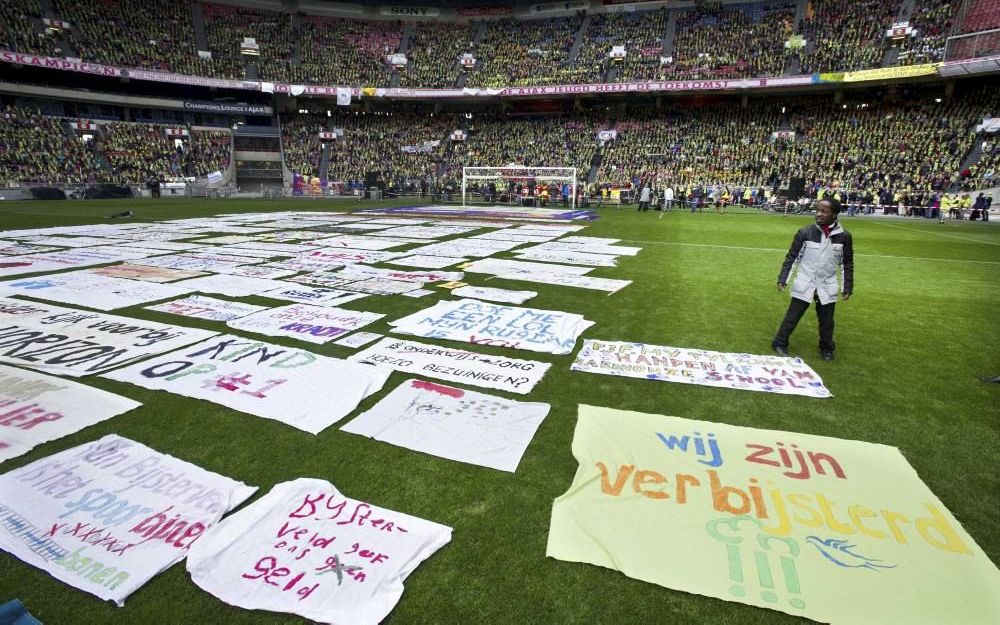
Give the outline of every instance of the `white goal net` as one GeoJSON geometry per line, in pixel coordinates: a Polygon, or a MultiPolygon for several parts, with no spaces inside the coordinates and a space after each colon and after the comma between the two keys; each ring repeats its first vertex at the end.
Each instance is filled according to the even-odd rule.
{"type": "Polygon", "coordinates": [[[576,209],[577,181],[577,167],[537,167],[514,165],[496,166],[463,167],[462,182],[462,205],[489,203],[548,205],[557,206],[562,204],[564,187],[568,186],[567,205],[576,209]],[[558,193],[553,195],[553,186],[558,187],[558,193]]]}

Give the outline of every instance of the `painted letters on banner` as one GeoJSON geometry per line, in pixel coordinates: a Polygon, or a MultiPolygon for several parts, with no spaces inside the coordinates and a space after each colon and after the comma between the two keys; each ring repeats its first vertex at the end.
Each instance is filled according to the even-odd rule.
{"type": "Polygon", "coordinates": [[[573,275],[563,273],[555,274],[532,270],[523,272],[505,273],[499,276],[503,279],[588,289],[597,290],[613,293],[631,284],[631,280],[625,280],[573,275]]]}
{"type": "Polygon", "coordinates": [[[832,397],[819,375],[800,358],[730,353],[627,342],[591,340],[587,339],[570,369],[577,371],[708,386],[822,398],[832,397]]]}
{"type": "Polygon", "coordinates": [[[364,399],[381,388],[392,371],[386,368],[363,365],[231,335],[223,335],[155,359],[106,374],[107,378],[217,403],[242,412],[279,421],[315,435],[348,414],[364,399]]]}
{"type": "Polygon", "coordinates": [[[261,296],[270,298],[303,303],[334,306],[368,296],[366,294],[334,289],[293,284],[288,283],[288,285],[274,290],[261,293],[261,296]]]}
{"type": "Polygon", "coordinates": [[[231,328],[274,336],[284,336],[312,343],[322,344],[383,318],[385,314],[349,310],[333,307],[323,307],[304,304],[293,304],[257,312],[249,316],[226,322],[231,328]]]}
{"type": "Polygon", "coordinates": [[[502,356],[496,356],[456,349],[449,349],[430,344],[386,338],[378,343],[349,357],[349,361],[372,364],[397,370],[449,381],[521,394],[528,394],[542,378],[551,365],[544,362],[514,359],[502,356]]]}
{"type": "Polygon", "coordinates": [[[358,280],[375,277],[399,281],[407,281],[419,283],[423,283],[460,280],[465,275],[461,272],[450,272],[430,270],[426,271],[408,271],[370,267],[361,265],[351,265],[338,272],[336,276],[358,280]]]}
{"type": "Polygon", "coordinates": [[[569,251],[546,251],[537,249],[516,252],[516,258],[523,260],[559,263],[598,267],[613,267],[617,266],[616,258],[608,255],[569,251]]]}
{"type": "Polygon", "coordinates": [[[595,323],[576,313],[498,305],[471,299],[457,301],[440,301],[433,306],[403,318],[391,322],[394,332],[430,338],[438,338],[469,342],[474,344],[495,346],[557,354],[570,354],[580,334],[595,323]]]}
{"type": "Polygon", "coordinates": [[[516,304],[521,304],[530,299],[537,296],[537,292],[531,291],[520,291],[486,287],[470,286],[465,286],[453,290],[452,292],[455,296],[477,299],[516,304]]]}
{"type": "Polygon", "coordinates": [[[376,625],[390,613],[404,591],[403,581],[422,562],[451,540],[451,528],[346,497],[327,481],[303,478],[276,485],[267,495],[228,518],[203,536],[190,552],[186,565],[194,583],[228,604],[244,608],[297,614],[318,623],[376,625]]]}
{"type": "Polygon", "coordinates": [[[182,281],[174,285],[184,287],[192,291],[223,294],[232,297],[243,297],[258,294],[284,286],[282,282],[268,279],[236,276],[226,274],[218,275],[219,274],[182,281]]]}
{"type": "Polygon", "coordinates": [[[88,307],[99,310],[111,310],[186,295],[193,290],[184,286],[122,279],[81,271],[29,278],[22,278],[0,283],[0,293],[7,295],[22,295],[40,299],[88,307]]]}
{"type": "Polygon", "coordinates": [[[579,464],[573,483],[553,504],[546,555],[556,559],[593,564],[669,588],[780,611],[826,623],[1000,623],[1000,572],[895,448],[871,443],[580,405],[572,449],[579,464]]]}
{"type": "Polygon", "coordinates": [[[438,269],[454,265],[461,262],[465,262],[469,260],[468,258],[437,256],[415,254],[387,261],[388,264],[404,266],[438,269]]]}
{"type": "Polygon", "coordinates": [[[29,273],[56,271],[73,268],[104,264],[120,261],[142,259],[147,254],[130,248],[121,248],[115,251],[104,250],[96,251],[83,248],[41,254],[10,256],[0,259],[0,277],[21,275],[29,273]]]}
{"type": "Polygon", "coordinates": [[[67,380],[33,371],[0,365],[0,462],[26,453],[39,444],[71,434],[96,423],[139,407],[141,403],[98,389],[67,380]]]}
{"type": "Polygon", "coordinates": [[[87,272],[107,277],[128,279],[159,283],[169,282],[202,276],[205,272],[190,271],[133,264],[121,264],[85,270],[87,272]]]}
{"type": "Polygon", "coordinates": [[[146,309],[188,317],[218,321],[228,321],[268,309],[265,307],[217,299],[205,296],[194,295],[186,298],[145,307],[146,309]]]}
{"type": "MultiPolygon", "coordinates": [[[[469,273],[482,273],[500,276],[506,276],[510,274],[529,273],[534,273],[551,277],[567,275],[574,276],[582,276],[592,271],[591,267],[584,267],[534,262],[506,259],[483,259],[461,266],[469,273]]],[[[547,280],[540,280],[540,282],[547,282],[547,280]]]]}
{"type": "Polygon", "coordinates": [[[361,435],[402,447],[444,458],[515,473],[518,464],[539,425],[549,412],[550,404],[521,402],[411,378],[395,389],[369,410],[342,427],[343,431],[361,435]]]}
{"type": "Polygon", "coordinates": [[[100,372],[128,364],[214,336],[216,332],[176,326],[94,312],[90,312],[0,297],[0,361],[64,376],[77,377],[100,372]]]}
{"type": "Polygon", "coordinates": [[[0,548],[73,587],[122,606],[127,597],[160,572],[181,559],[223,515],[253,494],[257,489],[114,435],[52,455],[0,476],[0,548]]]}

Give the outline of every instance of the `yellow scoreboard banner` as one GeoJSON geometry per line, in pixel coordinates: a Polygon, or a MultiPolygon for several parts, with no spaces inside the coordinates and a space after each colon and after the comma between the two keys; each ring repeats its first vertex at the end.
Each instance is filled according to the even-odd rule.
{"type": "Polygon", "coordinates": [[[546,555],[562,560],[594,564],[669,588],[769,608],[829,623],[1000,623],[1000,572],[896,449],[884,445],[581,405],[572,447],[579,466],[570,490],[554,501],[546,555]]]}
{"type": "Polygon", "coordinates": [[[936,75],[940,63],[929,63],[916,65],[883,68],[846,72],[819,73],[820,82],[856,82],[895,79],[931,75],[936,75]]]}

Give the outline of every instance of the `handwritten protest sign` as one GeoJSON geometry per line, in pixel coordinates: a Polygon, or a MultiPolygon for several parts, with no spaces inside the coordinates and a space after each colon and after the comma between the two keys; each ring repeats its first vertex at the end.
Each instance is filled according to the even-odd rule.
{"type": "Polygon", "coordinates": [[[536,270],[504,273],[498,276],[503,279],[547,284],[604,291],[614,293],[631,284],[631,280],[626,280],[574,275],[563,273],[554,274],[536,270]]]}
{"type": "Polygon", "coordinates": [[[455,288],[452,292],[455,296],[484,300],[494,301],[506,303],[521,304],[530,299],[537,296],[537,292],[531,291],[519,291],[486,287],[470,286],[455,288]]]}
{"type": "Polygon", "coordinates": [[[184,556],[223,515],[253,494],[257,489],[115,435],[52,455],[0,476],[0,548],[73,587],[122,606],[129,595],[184,556]]]}
{"type": "Polygon", "coordinates": [[[204,272],[219,272],[256,261],[250,259],[218,254],[212,254],[196,251],[135,260],[134,264],[180,269],[204,272]]]}
{"type": "Polygon", "coordinates": [[[411,255],[387,261],[388,264],[435,269],[439,269],[469,260],[468,258],[422,255],[411,255]]]}
{"type": "Polygon", "coordinates": [[[287,284],[279,288],[261,293],[261,296],[277,299],[319,305],[328,305],[335,306],[368,296],[366,294],[336,289],[293,284],[287,284]]]}
{"type": "Polygon", "coordinates": [[[819,375],[799,358],[732,353],[625,342],[591,340],[587,339],[570,369],[576,371],[735,389],[823,398],[832,397],[819,375]]]}
{"type": "Polygon", "coordinates": [[[187,288],[191,291],[222,294],[232,297],[243,297],[258,294],[285,286],[282,282],[274,280],[224,274],[219,274],[182,281],[173,285],[187,288]]]}
{"type": "Polygon", "coordinates": [[[243,317],[266,309],[266,307],[217,299],[205,296],[194,295],[186,298],[145,307],[146,309],[188,317],[219,321],[226,321],[243,317]]]}
{"type": "Polygon", "coordinates": [[[223,268],[219,273],[236,276],[265,279],[279,279],[299,273],[295,270],[286,269],[257,265],[243,265],[230,268],[223,268]]]}
{"type": "Polygon", "coordinates": [[[773,609],[827,623],[1000,623],[1000,572],[895,448],[869,443],[580,405],[572,448],[579,465],[571,487],[554,502],[547,548],[548,557],[611,568],[635,578],[677,590],[773,609]]]}
{"type": "Polygon", "coordinates": [[[296,256],[296,260],[333,266],[355,263],[368,263],[383,262],[402,255],[398,252],[343,248],[331,248],[315,249],[296,256]]]}
{"type": "Polygon", "coordinates": [[[412,240],[384,237],[372,237],[362,236],[340,235],[331,237],[324,233],[322,238],[312,241],[313,244],[327,248],[350,248],[362,250],[384,250],[409,244],[412,240]]]}
{"type": "Polygon", "coordinates": [[[140,406],[138,402],[78,383],[33,371],[0,365],[0,462],[23,454],[41,443],[59,438],[140,406]]]}
{"type": "Polygon", "coordinates": [[[84,306],[100,310],[111,310],[184,295],[194,290],[180,285],[145,282],[109,277],[84,271],[29,278],[22,278],[0,283],[0,293],[23,295],[40,299],[84,306]]]}
{"type": "Polygon", "coordinates": [[[456,239],[443,242],[431,244],[409,250],[405,253],[430,256],[467,257],[485,257],[499,252],[506,251],[519,246],[522,242],[510,240],[464,239],[456,239]]]}
{"type": "Polygon", "coordinates": [[[381,388],[392,371],[386,368],[361,365],[304,351],[251,340],[232,335],[223,335],[160,357],[106,374],[107,378],[138,385],[143,388],[163,390],[183,396],[206,400],[246,413],[279,421],[315,435],[348,414],[365,398],[381,388]]]}
{"type": "Polygon", "coordinates": [[[302,478],[276,485],[267,495],[227,519],[205,534],[191,549],[186,565],[194,583],[226,603],[244,608],[293,613],[321,623],[376,625],[390,613],[404,591],[403,582],[418,565],[451,540],[451,528],[346,497],[325,480],[302,478]]]}
{"type": "Polygon", "coordinates": [[[334,341],[334,344],[356,349],[373,341],[379,339],[384,338],[384,335],[367,332],[356,332],[348,336],[334,341]]]}
{"type": "Polygon", "coordinates": [[[430,338],[441,338],[469,342],[475,344],[496,346],[558,354],[567,354],[571,352],[579,335],[594,323],[576,313],[505,306],[469,299],[454,301],[440,301],[433,306],[406,317],[390,322],[394,332],[430,338]]]}
{"type": "Polygon", "coordinates": [[[436,282],[454,280],[459,280],[465,275],[461,272],[451,272],[431,270],[423,271],[408,271],[378,268],[361,265],[351,265],[336,273],[339,277],[359,280],[369,278],[381,278],[400,281],[407,281],[421,283],[436,282]]]}
{"type": "Polygon", "coordinates": [[[551,408],[548,404],[521,402],[411,378],[392,391],[373,407],[341,428],[345,431],[444,458],[510,472],[514,472],[533,435],[551,408]]]}
{"type": "Polygon", "coordinates": [[[543,362],[516,359],[436,346],[430,344],[386,338],[378,343],[349,357],[349,361],[372,364],[405,372],[418,374],[444,380],[521,394],[528,394],[542,378],[551,365],[543,362]]]}
{"type": "Polygon", "coordinates": [[[76,377],[104,371],[203,340],[216,334],[210,331],[169,325],[94,312],[90,312],[0,297],[0,361],[55,374],[76,377]]]}
{"type": "Polygon", "coordinates": [[[0,258],[0,277],[21,275],[29,273],[56,271],[74,268],[91,266],[126,260],[137,260],[145,257],[146,253],[129,248],[121,248],[114,250],[93,251],[84,248],[37,254],[10,256],[0,258]]]}
{"type": "Polygon", "coordinates": [[[32,244],[16,243],[4,241],[0,241],[0,255],[4,256],[21,255],[30,255],[48,252],[58,249],[57,247],[32,244]]]}
{"type": "Polygon", "coordinates": [[[544,263],[505,259],[481,259],[462,266],[462,268],[471,273],[482,273],[503,276],[518,273],[531,273],[539,275],[556,276],[570,275],[581,276],[593,270],[593,268],[549,263],[544,263]]]}
{"type": "Polygon", "coordinates": [[[636,256],[643,248],[589,243],[571,243],[564,239],[558,240],[526,248],[520,251],[527,252],[584,252],[590,254],[610,255],[615,256],[621,255],[636,256]]]}
{"type": "Polygon", "coordinates": [[[235,329],[275,336],[285,336],[312,343],[322,344],[383,318],[385,314],[349,310],[333,307],[324,307],[305,304],[292,304],[258,312],[251,315],[226,322],[229,326],[235,329]]]}
{"type": "Polygon", "coordinates": [[[573,251],[559,251],[527,250],[517,252],[516,257],[524,260],[571,264],[598,267],[613,267],[618,266],[615,257],[601,254],[591,254],[573,251]]]}

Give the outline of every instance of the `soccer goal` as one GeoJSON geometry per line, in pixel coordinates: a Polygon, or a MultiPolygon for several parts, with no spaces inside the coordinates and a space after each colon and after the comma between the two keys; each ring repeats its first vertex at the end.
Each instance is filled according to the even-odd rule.
{"type": "MultiPolygon", "coordinates": [[[[462,205],[467,206],[473,203],[498,202],[502,196],[510,204],[520,204],[523,198],[532,197],[537,205],[540,201],[536,193],[536,188],[540,185],[548,186],[554,183],[561,189],[564,183],[571,187],[568,199],[570,207],[576,209],[577,181],[577,167],[536,167],[512,165],[494,167],[487,166],[471,167],[463,167],[462,180],[462,205]],[[496,197],[491,197],[483,191],[488,188],[491,181],[496,187],[496,197]],[[519,184],[521,189],[521,195],[515,192],[519,184]],[[515,193],[510,193],[513,188],[515,193]]],[[[548,202],[552,205],[559,205],[562,197],[549,197],[548,202]]]]}

